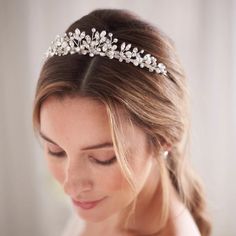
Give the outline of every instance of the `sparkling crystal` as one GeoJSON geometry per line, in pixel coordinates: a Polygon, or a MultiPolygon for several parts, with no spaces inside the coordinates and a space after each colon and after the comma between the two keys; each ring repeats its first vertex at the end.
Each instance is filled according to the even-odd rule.
{"type": "Polygon", "coordinates": [[[111,54],[107,56],[111,59],[113,59],[114,55],[113,57],[113,54],[111,54]]]}
{"type": "Polygon", "coordinates": [[[147,64],[151,64],[151,61],[149,57],[146,61],[147,64]]]}
{"type": "Polygon", "coordinates": [[[133,63],[135,66],[138,66],[139,62],[136,60],[134,60],[133,63]]]}
{"type": "Polygon", "coordinates": [[[121,45],[121,50],[122,52],[125,48],[125,44],[126,45],[124,41],[121,45]]]}
{"type": "Polygon", "coordinates": [[[104,44],[102,48],[103,51],[106,51],[108,47],[107,44],[104,44]]]}
{"type": "Polygon", "coordinates": [[[132,54],[129,50],[128,52],[125,53],[128,58],[131,58],[132,54]]]}
{"type": "Polygon", "coordinates": [[[77,41],[79,39],[79,35],[75,34],[74,33],[74,37],[77,41]]]}
{"type": "Polygon", "coordinates": [[[104,37],[106,35],[106,31],[105,30],[100,33],[100,37],[104,37]]]}
{"type": "Polygon", "coordinates": [[[100,43],[102,43],[106,41],[106,38],[105,37],[100,39],[100,43]]]}
{"type": "Polygon", "coordinates": [[[86,41],[83,41],[82,44],[86,47],[90,46],[89,45],[86,41]]]}
{"type": "Polygon", "coordinates": [[[151,60],[150,55],[151,54],[146,54],[144,57],[144,59],[149,60],[151,60]]]}
{"type": "Polygon", "coordinates": [[[131,48],[131,44],[128,44],[125,49],[125,50],[129,50],[131,48]]]}
{"type": "Polygon", "coordinates": [[[161,69],[165,69],[166,68],[164,64],[162,63],[158,63],[158,67],[161,69]]]}
{"type": "Polygon", "coordinates": [[[91,39],[89,35],[86,35],[85,38],[87,42],[91,42],[91,39]]]}
{"type": "Polygon", "coordinates": [[[82,38],[86,37],[85,36],[85,31],[83,31],[80,36],[82,38]]]}
{"type": "Polygon", "coordinates": [[[156,58],[152,56],[151,59],[155,62],[158,60],[156,58]]]}
{"type": "Polygon", "coordinates": [[[96,44],[93,40],[90,45],[91,45],[93,48],[96,44]]]}
{"type": "Polygon", "coordinates": [[[74,42],[73,41],[69,41],[69,45],[73,48],[74,46],[74,42]]]}
{"type": "Polygon", "coordinates": [[[95,38],[98,39],[99,39],[99,33],[97,31],[95,34],[95,38]]]}
{"type": "Polygon", "coordinates": [[[51,45],[45,55],[47,57],[58,55],[58,56],[77,53],[85,55],[88,53],[91,57],[96,55],[105,56],[109,57],[110,59],[117,58],[120,62],[124,61],[128,63],[132,62],[135,66],[145,67],[148,68],[151,72],[155,71],[155,72],[167,75],[166,66],[162,63],[157,63],[157,59],[153,56],[149,54],[141,55],[144,51],[143,49],[139,51],[137,47],[134,47],[131,51],[131,43],[123,42],[120,46],[120,50],[117,50],[117,45],[118,39],[116,38],[112,39],[113,34],[108,32],[108,36],[111,38],[106,37],[107,33],[105,30],[103,30],[99,33],[95,28],[90,29],[93,32],[91,36],[85,33],[85,31],[81,32],[77,27],[74,32],[74,33],[70,32],[66,33],[62,36],[57,35],[54,41],[51,42],[51,45]]]}
{"type": "Polygon", "coordinates": [[[61,48],[63,48],[67,47],[68,43],[67,42],[63,42],[61,46],[63,47],[61,48]]]}
{"type": "Polygon", "coordinates": [[[144,60],[139,56],[141,55],[137,55],[136,60],[137,60],[139,64],[140,63],[144,60]]]}

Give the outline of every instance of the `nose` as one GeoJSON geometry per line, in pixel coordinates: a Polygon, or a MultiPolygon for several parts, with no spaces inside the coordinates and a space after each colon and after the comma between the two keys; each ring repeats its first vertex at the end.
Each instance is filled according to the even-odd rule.
{"type": "Polygon", "coordinates": [[[87,164],[83,161],[73,160],[69,158],[66,160],[68,160],[67,164],[65,168],[65,178],[63,184],[63,186],[64,192],[74,199],[78,199],[85,193],[91,191],[92,187],[92,181],[90,175],[89,167],[85,165],[87,164]]]}

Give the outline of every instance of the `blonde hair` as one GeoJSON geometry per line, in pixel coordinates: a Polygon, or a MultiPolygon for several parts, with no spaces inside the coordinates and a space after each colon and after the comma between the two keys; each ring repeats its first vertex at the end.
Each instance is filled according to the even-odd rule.
{"type": "Polygon", "coordinates": [[[105,30],[112,33],[122,42],[129,42],[133,45],[156,57],[158,61],[164,63],[167,67],[168,72],[167,77],[159,74],[150,72],[143,68],[136,67],[130,63],[123,63],[99,56],[92,57],[76,54],[59,57],[55,56],[46,60],[40,74],[36,90],[33,115],[33,124],[36,134],[40,127],[40,108],[47,97],[56,96],[60,99],[66,96],[83,96],[95,99],[105,104],[109,119],[114,147],[122,172],[135,192],[132,176],[132,172],[126,157],[127,156],[122,129],[122,123],[124,118],[132,125],[140,127],[147,136],[147,142],[151,149],[155,151],[160,170],[160,183],[162,187],[162,215],[160,222],[163,228],[168,219],[169,203],[169,185],[173,185],[180,198],[187,207],[195,220],[202,236],[210,236],[211,226],[207,215],[205,199],[202,184],[191,168],[187,160],[189,156],[188,150],[190,123],[188,90],[186,84],[186,77],[177,56],[173,42],[162,32],[158,28],[143,20],[129,11],[116,9],[99,9],[91,12],[72,24],[66,32],[71,32],[78,28],[89,33],[92,27],[100,31],[105,30]],[[167,161],[159,157],[164,142],[172,146],[167,161]]]}

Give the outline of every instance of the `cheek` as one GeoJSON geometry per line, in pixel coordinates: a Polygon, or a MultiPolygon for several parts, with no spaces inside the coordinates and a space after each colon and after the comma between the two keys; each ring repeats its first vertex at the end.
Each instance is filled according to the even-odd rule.
{"type": "Polygon", "coordinates": [[[47,160],[47,162],[48,168],[50,172],[57,181],[61,184],[63,184],[65,176],[64,169],[64,167],[62,163],[56,163],[50,160],[47,160]]]}
{"type": "Polygon", "coordinates": [[[118,209],[126,207],[132,202],[135,197],[135,195],[130,185],[122,173],[118,163],[117,163],[115,168],[110,169],[112,170],[107,171],[107,170],[103,172],[103,179],[99,179],[101,180],[97,182],[97,185],[101,188],[105,195],[107,195],[111,197],[111,204],[110,208],[106,208],[115,211],[118,209]]]}
{"type": "Polygon", "coordinates": [[[111,166],[104,168],[96,174],[93,179],[95,183],[95,188],[99,191],[101,191],[109,196],[112,196],[113,201],[114,208],[116,204],[118,205],[122,203],[127,202],[127,198],[128,200],[132,194],[132,190],[128,182],[122,173],[120,167],[118,163],[117,163],[113,166],[111,166]]]}
{"type": "Polygon", "coordinates": [[[58,182],[62,184],[64,181],[65,174],[64,171],[64,164],[65,164],[63,159],[57,159],[51,156],[47,153],[47,148],[48,147],[44,146],[44,158],[47,164],[47,166],[49,171],[52,175],[58,182]]]}
{"type": "Polygon", "coordinates": [[[143,158],[142,156],[136,156],[139,158],[134,158],[136,159],[132,161],[131,166],[133,173],[133,179],[138,193],[145,184],[150,174],[154,163],[152,158],[148,157],[143,158]]]}
{"type": "Polygon", "coordinates": [[[105,190],[111,192],[119,191],[122,187],[123,184],[125,180],[122,174],[119,166],[117,162],[114,166],[109,166],[102,169],[104,170],[100,169],[102,170],[98,172],[97,171],[96,178],[93,179],[96,180],[96,185],[101,187],[105,190]]]}

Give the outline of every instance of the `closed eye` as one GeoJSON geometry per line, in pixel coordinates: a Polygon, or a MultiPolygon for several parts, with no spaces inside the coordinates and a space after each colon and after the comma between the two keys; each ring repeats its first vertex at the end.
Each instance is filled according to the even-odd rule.
{"type": "Polygon", "coordinates": [[[66,155],[64,151],[62,152],[53,152],[49,150],[48,149],[48,154],[53,156],[60,157],[64,157],[66,155]]]}
{"type": "Polygon", "coordinates": [[[103,165],[109,165],[113,164],[116,160],[116,156],[112,157],[111,159],[103,161],[97,160],[99,159],[92,158],[92,162],[93,161],[98,164],[103,165]]]}
{"type": "MultiPolygon", "coordinates": [[[[116,156],[114,156],[110,159],[103,161],[101,161],[95,158],[90,156],[91,157],[89,157],[91,161],[101,165],[109,165],[113,164],[116,160],[116,156]]],[[[65,155],[67,154],[63,151],[64,152],[53,152],[49,150],[48,149],[48,154],[52,156],[54,156],[60,158],[67,156],[65,155]]]]}

